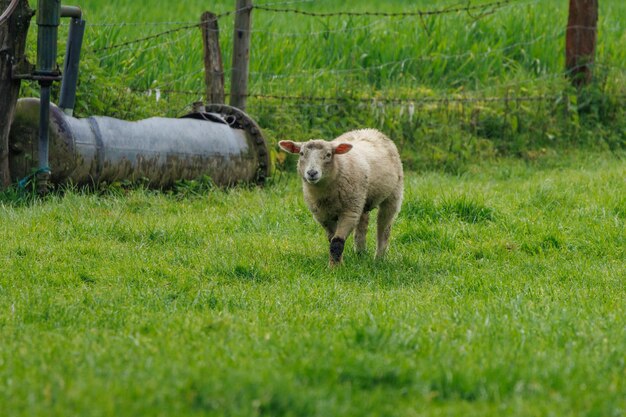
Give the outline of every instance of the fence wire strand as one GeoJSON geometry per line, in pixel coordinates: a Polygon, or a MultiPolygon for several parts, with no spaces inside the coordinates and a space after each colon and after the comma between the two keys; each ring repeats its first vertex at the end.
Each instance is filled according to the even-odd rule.
{"type": "Polygon", "coordinates": [[[500,0],[494,2],[475,5],[459,6],[433,10],[421,10],[402,12],[369,12],[371,11],[359,12],[342,11],[336,12],[313,12],[290,8],[282,8],[270,7],[262,5],[256,5],[252,6],[253,9],[277,13],[286,13],[295,14],[312,17],[364,17],[384,17],[388,18],[399,17],[423,17],[464,12],[471,13],[478,10],[483,11],[500,8],[511,3],[511,0],[500,0]]]}
{"type": "MultiPolygon", "coordinates": [[[[454,7],[432,10],[421,10],[409,12],[330,12],[326,13],[310,12],[296,9],[271,7],[263,4],[246,7],[236,10],[224,12],[216,15],[215,19],[219,20],[224,17],[239,13],[243,11],[258,9],[262,11],[276,13],[293,13],[307,16],[324,17],[336,17],[340,16],[363,17],[422,17],[450,14],[465,12],[469,15],[473,12],[479,10],[490,14],[498,9],[510,4],[512,0],[500,0],[489,3],[485,3],[478,5],[473,5],[469,4],[462,7],[454,7]]],[[[195,29],[207,22],[196,22],[187,24],[171,29],[154,34],[123,42],[93,49],[92,52],[96,53],[104,51],[123,47],[152,40],[185,30],[195,29]]],[[[170,22],[162,22],[161,24],[170,24],[170,22]]]]}

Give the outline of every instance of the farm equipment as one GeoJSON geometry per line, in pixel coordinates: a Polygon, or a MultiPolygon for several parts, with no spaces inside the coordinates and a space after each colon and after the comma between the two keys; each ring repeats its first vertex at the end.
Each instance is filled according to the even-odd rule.
{"type": "Polygon", "coordinates": [[[80,53],[85,24],[79,7],[60,6],[60,0],[39,0],[37,23],[39,27],[37,68],[26,74],[15,76],[38,81],[41,88],[40,99],[32,98],[19,99],[9,138],[9,165],[12,181],[34,178],[40,193],[45,193],[50,183],[96,184],[106,182],[141,180],[151,187],[160,188],[169,187],[179,180],[209,177],[216,185],[225,186],[241,182],[262,184],[269,173],[270,163],[266,142],[257,123],[239,109],[221,104],[197,105],[192,113],[177,119],[157,117],[136,121],[127,121],[108,117],[94,116],[80,119],[73,117],[80,53]],[[56,67],[57,34],[60,17],[71,17],[63,74],[56,67]],[[62,83],[59,106],[50,103],[50,85],[59,79],[62,83]]]}
{"type": "MultiPolygon", "coordinates": [[[[55,105],[51,105],[49,125],[50,150],[49,154],[50,178],[52,183],[94,184],[121,181],[144,181],[151,187],[159,188],[170,187],[180,179],[193,179],[208,176],[215,184],[225,186],[241,182],[262,184],[268,175],[269,157],[265,141],[257,124],[242,111],[226,105],[211,105],[198,107],[196,111],[178,119],[157,117],[132,122],[108,117],[97,116],[80,119],[68,115],[55,105]]],[[[37,165],[38,158],[37,131],[41,103],[38,99],[26,98],[18,101],[10,137],[9,160],[12,178],[18,180],[29,175],[37,165]]]]}

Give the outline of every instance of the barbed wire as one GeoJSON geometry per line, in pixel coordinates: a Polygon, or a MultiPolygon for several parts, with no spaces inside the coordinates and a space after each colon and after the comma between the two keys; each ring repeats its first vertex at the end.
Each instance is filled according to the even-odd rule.
{"type": "MultiPolygon", "coordinates": [[[[498,84],[490,84],[481,89],[447,92],[445,96],[429,97],[394,97],[375,95],[367,97],[345,94],[321,96],[311,95],[292,95],[280,93],[249,93],[246,97],[259,100],[289,102],[324,103],[363,102],[377,102],[389,104],[413,104],[418,105],[461,102],[468,103],[486,102],[527,101],[537,101],[557,96],[541,93],[529,96],[519,89],[537,86],[541,90],[551,89],[559,91],[568,84],[567,71],[553,73],[513,80],[498,84]],[[506,90],[506,94],[502,94],[501,90],[506,90]],[[509,90],[515,90],[512,94],[509,90]]],[[[206,94],[204,90],[184,90],[173,88],[178,82],[192,79],[204,72],[203,68],[187,73],[160,86],[144,89],[128,87],[119,87],[128,93],[154,95],[158,97],[165,95],[187,95],[201,98],[206,94]]],[[[617,71],[626,72],[626,68],[598,62],[592,66],[598,68],[607,68],[617,71]]],[[[203,82],[199,78],[198,83],[203,82]]]]}
{"type": "MultiPolygon", "coordinates": [[[[489,85],[483,89],[469,90],[462,92],[451,92],[444,96],[430,97],[389,97],[378,95],[365,97],[345,94],[333,96],[294,95],[275,93],[249,93],[244,97],[262,100],[287,101],[296,101],[313,103],[320,102],[367,102],[402,103],[427,104],[463,102],[469,103],[476,102],[537,101],[557,97],[553,94],[545,94],[525,95],[523,91],[515,91],[512,95],[509,90],[541,83],[544,87],[553,88],[558,84],[544,84],[548,81],[559,81],[567,84],[567,70],[543,75],[519,79],[495,85],[489,85]],[[507,94],[497,93],[505,89],[507,94]]],[[[203,68],[190,74],[186,74],[159,87],[144,89],[140,89],[128,87],[119,87],[127,91],[137,94],[182,95],[201,97],[205,95],[205,91],[197,90],[183,90],[172,88],[178,81],[191,78],[203,72],[203,68]]],[[[597,62],[594,66],[600,68],[605,67],[626,72],[626,68],[597,62]]],[[[228,96],[229,92],[224,93],[228,96]]]]}
{"type": "MultiPolygon", "coordinates": [[[[282,100],[287,101],[324,102],[344,102],[352,100],[364,102],[379,101],[391,104],[398,104],[416,102],[427,104],[446,102],[481,102],[500,101],[495,98],[500,97],[502,102],[511,98],[510,90],[514,90],[517,97],[527,97],[524,91],[518,91],[525,87],[535,86],[542,90],[553,89],[561,84],[565,85],[567,72],[553,73],[515,80],[495,85],[491,84],[483,88],[470,90],[450,91],[436,97],[417,98],[413,97],[388,97],[376,95],[370,97],[352,96],[345,94],[334,96],[299,95],[301,96],[275,94],[271,93],[265,94],[250,94],[251,98],[282,100]],[[504,89],[507,94],[501,94],[504,89]],[[490,99],[484,98],[493,97],[490,99]]],[[[420,86],[427,89],[427,86],[420,86]]]]}
{"type": "MultiPolygon", "coordinates": [[[[134,22],[117,22],[89,23],[88,27],[107,27],[140,26],[148,26],[171,25],[184,25],[185,28],[192,27],[199,25],[198,21],[158,21],[154,22],[136,21],[134,22]]],[[[262,6],[269,6],[286,5],[306,3],[311,3],[317,0],[294,0],[290,1],[261,3],[262,6]]],[[[226,16],[227,14],[219,14],[218,17],[226,16]]],[[[60,25],[64,25],[63,21],[60,25]]],[[[229,12],[228,15],[233,13],[229,12]]],[[[181,30],[185,30],[182,27],[181,30]]]]}
{"type": "MultiPolygon", "coordinates": [[[[336,29],[326,29],[317,31],[293,32],[273,31],[252,29],[248,32],[255,34],[260,34],[278,37],[292,37],[290,38],[317,36],[327,36],[331,34],[340,33],[356,32],[360,30],[371,29],[378,26],[382,22],[387,22],[388,18],[382,18],[367,24],[357,26],[343,27],[336,29]]],[[[537,4],[542,0],[528,0],[508,4],[511,6],[522,6],[530,4],[537,4]]],[[[396,30],[395,33],[399,33],[400,29],[397,23],[410,19],[416,16],[406,16],[404,17],[398,17],[396,21],[394,21],[396,30]]],[[[380,28],[388,32],[391,27],[388,26],[383,26],[380,28]]]]}
{"type": "MultiPolygon", "coordinates": [[[[203,67],[197,70],[183,75],[158,86],[143,89],[130,87],[118,87],[129,92],[140,94],[144,93],[149,95],[156,91],[159,94],[172,94],[196,96],[204,96],[205,90],[185,90],[173,88],[178,82],[183,81],[184,82],[193,79],[198,75],[204,72],[203,67]]],[[[465,96],[474,95],[472,96],[484,95],[495,89],[511,88],[534,83],[538,84],[551,79],[564,79],[565,72],[553,73],[516,80],[497,85],[491,85],[482,89],[468,90],[464,92],[454,91],[449,92],[447,97],[458,97],[464,94],[465,96]]],[[[251,93],[246,97],[257,98],[292,100],[321,101],[330,101],[336,98],[344,101],[354,98],[350,96],[344,95],[335,97],[329,96],[307,96],[281,95],[281,93],[251,93]]],[[[397,101],[401,102],[415,100],[411,97],[397,97],[395,98],[387,98],[386,101],[397,101]]],[[[373,96],[359,99],[364,101],[375,100],[380,96],[373,96]]],[[[202,76],[196,80],[198,84],[203,82],[202,76]]]]}
{"type": "Polygon", "coordinates": [[[145,42],[165,36],[179,32],[183,30],[194,29],[198,27],[197,23],[193,25],[188,25],[169,30],[155,34],[120,43],[98,48],[93,49],[92,52],[95,53],[121,48],[135,44],[145,42]]]}
{"type": "MultiPolygon", "coordinates": [[[[115,22],[103,22],[99,23],[95,22],[89,22],[86,27],[90,28],[107,27],[115,27],[138,26],[156,26],[179,25],[184,25],[184,27],[193,27],[198,25],[197,21],[194,22],[190,21],[153,21],[149,22],[143,21],[119,21],[115,22]]],[[[61,22],[61,26],[65,24],[70,25],[68,23],[61,22]]]]}
{"type": "Polygon", "coordinates": [[[289,5],[294,4],[309,3],[313,3],[317,0],[288,0],[290,1],[273,2],[263,3],[259,3],[259,5],[264,6],[270,6],[289,5]]]}
{"type": "MultiPolygon", "coordinates": [[[[346,33],[375,28],[387,19],[380,19],[364,25],[355,26],[346,28],[332,29],[310,32],[288,32],[274,31],[254,29],[242,32],[248,32],[254,34],[261,34],[270,36],[295,38],[299,37],[324,36],[337,33],[346,33]]],[[[147,26],[172,25],[185,25],[172,31],[159,32],[153,36],[157,37],[168,35],[180,31],[188,29],[194,29],[205,22],[196,23],[192,22],[183,22],[179,21],[173,22],[127,22],[113,23],[91,24],[91,26],[100,27],[113,27],[136,26],[144,25],[147,26]]],[[[113,49],[113,46],[109,46],[108,49],[113,49]]],[[[383,29],[388,30],[388,27],[383,27],[383,29]]],[[[207,29],[210,31],[216,31],[213,29],[207,29]]],[[[220,29],[215,32],[221,32],[220,29]]],[[[131,43],[139,43],[134,41],[131,43]]],[[[98,50],[94,50],[96,53],[98,50]]]]}
{"type": "MultiPolygon", "coordinates": [[[[496,102],[527,101],[539,101],[555,99],[559,96],[546,94],[524,95],[480,96],[472,96],[459,94],[442,97],[394,97],[374,96],[368,97],[343,95],[341,96],[316,96],[267,94],[249,93],[243,97],[261,100],[286,101],[309,102],[344,102],[377,103],[426,105],[427,104],[464,103],[496,102]]],[[[203,96],[205,91],[165,89],[158,88],[142,89],[136,89],[128,87],[122,87],[123,90],[137,94],[144,94],[148,96],[169,94],[176,95],[203,96]]],[[[225,96],[229,96],[230,92],[225,92],[225,96]]]]}
{"type": "MultiPolygon", "coordinates": [[[[106,46],[104,47],[93,49],[92,52],[96,53],[101,51],[119,48],[132,45],[133,44],[145,42],[175,33],[185,30],[196,29],[209,22],[207,21],[201,21],[195,23],[182,26],[154,34],[120,43],[106,46]]],[[[238,12],[249,9],[249,7],[237,10],[224,12],[216,15],[210,20],[218,20],[226,16],[238,13],[238,12]]]]}
{"type": "Polygon", "coordinates": [[[382,17],[408,17],[413,16],[422,17],[463,12],[470,13],[477,10],[497,9],[509,4],[512,0],[500,0],[492,2],[476,5],[458,6],[440,9],[424,11],[420,10],[404,12],[369,12],[371,11],[359,12],[344,11],[336,12],[313,12],[290,8],[278,8],[259,5],[252,6],[253,9],[277,13],[290,13],[313,17],[336,17],[341,16],[358,17],[360,16],[373,17],[377,16],[382,17]]]}
{"type": "MultiPolygon", "coordinates": [[[[296,9],[270,7],[263,5],[254,5],[245,7],[235,10],[216,14],[214,19],[218,20],[224,17],[246,11],[256,9],[268,12],[279,13],[294,13],[304,15],[321,17],[342,16],[356,16],[371,17],[375,16],[386,17],[408,17],[413,16],[422,17],[463,12],[470,14],[474,11],[479,10],[485,11],[491,9],[490,13],[506,5],[510,4],[511,0],[500,0],[489,3],[485,3],[480,5],[471,5],[426,11],[400,12],[331,12],[327,13],[309,12],[296,9]]],[[[119,48],[148,41],[172,34],[180,31],[194,29],[199,27],[207,22],[202,21],[188,24],[154,34],[115,44],[93,49],[92,52],[97,53],[107,50],[119,48]]]]}
{"type": "MultiPolygon", "coordinates": [[[[449,117],[454,114],[461,124],[470,120],[476,124],[475,118],[480,114],[489,114],[489,109],[504,108],[504,116],[513,115],[518,111],[551,114],[559,103],[568,103],[570,92],[566,89],[557,88],[548,93],[526,94],[522,91],[508,91],[504,94],[489,96],[472,96],[460,94],[454,96],[426,97],[393,97],[315,96],[293,95],[248,94],[248,112],[253,115],[267,107],[275,114],[290,115],[295,111],[333,112],[339,111],[346,106],[355,106],[364,111],[371,112],[372,116],[385,118],[388,112],[399,112],[400,117],[407,116],[409,121],[421,120],[420,124],[429,127],[451,127],[449,122],[443,123],[435,121],[426,115],[436,112],[443,112],[449,117]]],[[[193,103],[204,100],[204,92],[197,91],[125,88],[118,90],[120,95],[134,94],[155,97],[157,101],[167,94],[193,96],[193,103]]],[[[181,100],[174,99],[168,103],[167,110],[163,116],[168,117],[179,117],[192,111],[193,107],[190,101],[181,106],[181,100]]],[[[622,105],[626,105],[626,94],[617,92],[610,95],[611,100],[616,100],[622,105]]],[[[127,110],[131,116],[132,105],[127,110]]]]}
{"type": "MultiPolygon", "coordinates": [[[[193,32],[188,32],[175,39],[170,40],[166,42],[162,42],[142,49],[142,53],[144,53],[156,49],[162,48],[166,46],[175,44],[180,42],[188,38],[193,35],[193,32]]],[[[133,51],[129,48],[120,47],[115,51],[109,54],[98,57],[102,60],[110,59],[110,58],[128,51],[133,51]]],[[[153,59],[151,62],[155,60],[153,59]]]]}
{"type": "MultiPolygon", "coordinates": [[[[188,21],[120,21],[116,22],[104,22],[100,23],[94,22],[89,22],[86,28],[112,27],[153,26],[181,25],[180,30],[192,29],[206,22],[188,21]]],[[[341,28],[333,30],[329,29],[312,32],[294,32],[272,31],[256,29],[251,29],[243,32],[255,33],[289,37],[301,37],[315,35],[325,35],[331,33],[340,33],[370,28],[389,19],[380,19],[364,25],[345,28],[341,28]]],[[[623,32],[625,29],[621,27],[608,27],[594,26],[572,25],[565,28],[568,29],[581,29],[594,30],[594,29],[611,32],[623,32]]],[[[532,3],[537,4],[540,0],[534,0],[524,3],[516,3],[515,5],[523,5],[532,3]]],[[[69,23],[62,21],[59,26],[69,26],[69,23]]],[[[167,31],[154,34],[158,35],[163,33],[168,34],[171,32],[167,31]]],[[[408,19],[413,16],[408,16],[400,19],[408,19]]]]}
{"type": "Polygon", "coordinates": [[[411,98],[405,97],[401,98],[385,97],[343,97],[339,96],[335,97],[303,96],[289,96],[253,94],[249,98],[285,101],[331,102],[359,102],[364,103],[405,104],[422,105],[456,103],[476,103],[526,101],[538,101],[551,100],[556,98],[556,96],[550,95],[510,96],[472,97],[463,97],[463,96],[411,98]]]}

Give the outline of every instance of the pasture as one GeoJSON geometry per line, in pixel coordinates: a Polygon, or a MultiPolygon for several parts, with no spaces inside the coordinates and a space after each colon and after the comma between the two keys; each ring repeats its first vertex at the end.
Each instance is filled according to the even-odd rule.
{"type": "Polygon", "coordinates": [[[0,414],[8,416],[249,415],[481,415],[555,415],[618,416],[626,410],[625,345],[626,168],[618,157],[546,158],[531,165],[517,160],[473,167],[463,177],[442,173],[406,176],[406,199],[393,233],[388,259],[373,262],[373,232],[369,237],[368,257],[354,256],[349,238],[344,267],[328,269],[327,241],[304,205],[297,179],[291,176],[268,188],[197,191],[182,188],[170,195],[141,189],[104,195],[67,190],[64,195],[25,206],[6,202],[0,206],[0,258],[3,269],[0,280],[0,414]]]}
{"type": "MultiPolygon", "coordinates": [[[[626,5],[620,0],[601,1],[596,78],[587,91],[572,91],[563,72],[563,48],[567,11],[562,0],[519,0],[487,13],[405,18],[332,16],[312,18],[254,10],[248,113],[260,123],[273,151],[275,174],[264,188],[241,186],[223,190],[212,187],[208,179],[181,182],[172,190],[156,191],[120,183],[89,190],[66,186],[42,200],[10,190],[0,194],[0,416],[462,416],[619,416],[626,413],[626,193],[624,81],[626,5]],[[370,225],[367,256],[355,256],[349,237],[343,267],[328,269],[328,242],[304,204],[293,158],[277,152],[277,140],[335,136],[346,130],[366,126],[379,128],[398,143],[406,169],[405,198],[385,261],[374,262],[374,224],[370,225]]],[[[199,29],[179,29],[197,23],[202,11],[229,12],[235,1],[78,1],[88,21],[78,94],[76,116],[104,115],[133,120],[156,115],[177,117],[203,96],[202,50],[199,29]]],[[[457,1],[318,1],[265,2],[269,7],[333,13],[339,10],[396,12],[459,6],[457,1]]],[[[226,70],[230,69],[231,15],[219,20],[226,70]]],[[[36,85],[24,83],[21,96],[37,96],[36,85]]],[[[33,54],[36,29],[33,20],[29,48],[33,54]]]]}

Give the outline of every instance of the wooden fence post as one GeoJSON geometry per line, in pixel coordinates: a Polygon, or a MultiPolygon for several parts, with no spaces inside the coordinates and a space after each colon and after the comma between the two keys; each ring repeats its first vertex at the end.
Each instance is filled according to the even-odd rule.
{"type": "MultiPolygon", "coordinates": [[[[23,62],[28,30],[33,11],[29,7],[27,0],[19,0],[17,7],[6,22],[0,24],[0,189],[8,186],[11,182],[9,164],[9,133],[20,88],[20,81],[12,79],[12,67],[23,62]]],[[[10,4],[10,0],[0,0],[0,13],[4,12],[10,4]]]]}
{"type": "Polygon", "coordinates": [[[224,75],[222,59],[219,41],[219,30],[217,16],[209,11],[202,13],[201,20],[202,37],[203,41],[206,94],[206,99],[208,103],[219,104],[224,104],[224,75]]]}
{"type": "Polygon", "coordinates": [[[236,11],[233,42],[233,56],[231,78],[231,82],[230,105],[245,111],[248,92],[247,89],[248,83],[249,61],[250,37],[252,0],[236,0],[236,11]]]}
{"type": "Polygon", "coordinates": [[[574,86],[579,87],[589,84],[592,78],[592,67],[594,63],[595,56],[598,12],[598,0],[569,0],[569,15],[566,33],[566,70],[574,86]]]}

